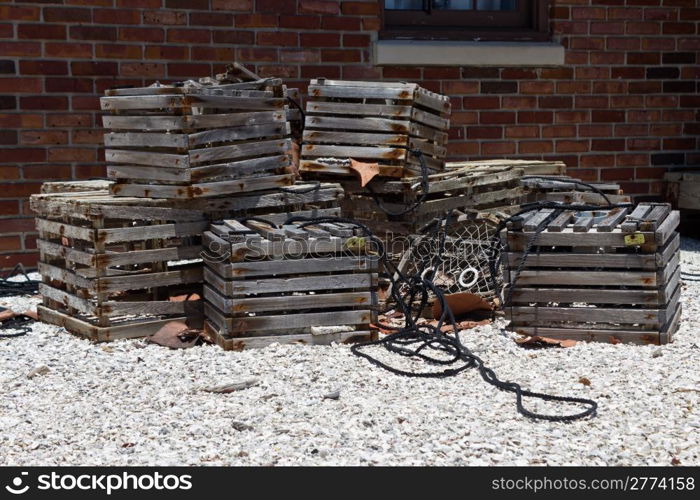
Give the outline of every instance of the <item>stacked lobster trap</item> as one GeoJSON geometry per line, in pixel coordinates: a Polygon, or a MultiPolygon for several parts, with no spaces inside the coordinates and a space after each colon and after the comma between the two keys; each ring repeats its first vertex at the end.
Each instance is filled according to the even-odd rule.
{"type": "Polygon", "coordinates": [[[188,321],[195,326],[201,323],[201,300],[202,266],[193,261],[201,252],[201,235],[209,223],[201,211],[174,208],[165,201],[111,196],[105,191],[86,191],[35,195],[31,196],[31,207],[38,215],[36,222],[39,237],[37,244],[40,255],[38,267],[42,277],[40,290],[44,303],[37,308],[40,319],[63,326],[71,332],[92,340],[100,341],[147,336],[156,332],[165,322],[173,320],[188,321]]]}
{"type": "Polygon", "coordinates": [[[291,184],[294,179],[291,166],[292,146],[287,102],[280,80],[273,80],[206,86],[191,83],[180,86],[154,85],[150,87],[107,90],[100,101],[102,110],[111,112],[103,117],[103,126],[110,131],[105,134],[105,156],[109,178],[116,181],[111,190],[114,195],[156,198],[187,199],[253,192],[291,184]]]}
{"type": "Polygon", "coordinates": [[[505,308],[513,330],[521,334],[564,339],[645,344],[664,344],[670,342],[679,325],[681,310],[679,235],[676,231],[680,215],[667,204],[641,203],[634,209],[620,208],[580,211],[562,209],[542,209],[528,213],[501,232],[502,242],[506,247],[504,258],[506,288],[505,293],[505,308]]]}
{"type": "Polygon", "coordinates": [[[37,310],[42,320],[65,327],[70,332],[92,340],[103,341],[121,338],[145,337],[154,333],[168,321],[181,320],[199,327],[202,323],[203,258],[207,249],[202,246],[202,236],[212,220],[230,216],[264,217],[272,221],[282,221],[292,216],[318,217],[339,215],[338,200],[344,193],[338,184],[296,184],[285,189],[231,197],[194,200],[171,200],[114,196],[106,190],[89,191],[96,183],[77,182],[66,186],[62,183],[46,183],[47,194],[31,196],[31,208],[37,213],[38,247],[40,254],[39,270],[43,282],[40,287],[43,303],[37,310]]]}
{"type": "Polygon", "coordinates": [[[225,220],[212,226],[203,237],[209,253],[205,258],[205,329],[223,349],[234,350],[264,346],[274,343],[288,343],[327,344],[334,341],[343,342],[351,339],[368,340],[376,337],[378,266],[378,259],[367,242],[353,225],[338,223],[322,223],[311,225],[284,223],[277,224],[255,219],[225,220]]]}
{"type": "Polygon", "coordinates": [[[447,133],[449,129],[450,102],[448,97],[431,92],[413,83],[386,82],[344,81],[316,79],[309,84],[300,166],[301,173],[355,177],[350,160],[374,164],[375,173],[381,177],[402,177],[421,172],[421,160],[430,170],[443,171],[446,153],[447,133]]]}

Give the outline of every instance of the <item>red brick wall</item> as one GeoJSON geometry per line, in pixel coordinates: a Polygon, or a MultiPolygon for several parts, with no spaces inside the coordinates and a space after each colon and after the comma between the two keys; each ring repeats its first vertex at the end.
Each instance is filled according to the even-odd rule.
{"type": "Polygon", "coordinates": [[[411,80],[453,97],[453,126],[449,151],[453,158],[516,156],[563,159],[583,179],[622,181],[628,192],[642,194],[659,193],[659,180],[669,165],[698,164],[699,109],[698,80],[700,73],[698,25],[700,9],[696,0],[555,0],[550,12],[553,37],[567,48],[565,66],[551,68],[417,67],[372,67],[371,43],[379,26],[378,1],[296,0],[50,0],[18,1],[0,0],[0,180],[0,270],[18,263],[34,264],[33,223],[26,199],[46,180],[103,176],[98,96],[108,87],[127,84],[139,85],[208,75],[221,70],[227,61],[245,62],[261,75],[279,75],[302,87],[312,77],[411,80]]]}

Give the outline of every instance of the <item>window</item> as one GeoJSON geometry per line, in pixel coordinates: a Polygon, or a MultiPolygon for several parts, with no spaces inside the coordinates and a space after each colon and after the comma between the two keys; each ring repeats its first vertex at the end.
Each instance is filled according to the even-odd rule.
{"type": "Polygon", "coordinates": [[[521,40],[540,41],[549,39],[548,18],[548,0],[383,0],[383,29],[379,36],[384,39],[471,40],[521,40]]]}

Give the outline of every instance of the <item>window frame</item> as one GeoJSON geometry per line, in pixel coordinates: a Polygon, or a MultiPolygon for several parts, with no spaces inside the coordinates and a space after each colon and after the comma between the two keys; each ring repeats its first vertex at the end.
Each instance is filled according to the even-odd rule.
{"type": "Polygon", "coordinates": [[[395,11],[389,12],[384,8],[385,0],[379,0],[381,11],[381,27],[378,39],[429,40],[514,41],[547,41],[551,39],[549,28],[549,0],[541,0],[521,1],[521,9],[531,3],[532,7],[529,13],[528,27],[522,27],[523,12],[498,12],[498,17],[506,21],[506,27],[493,18],[493,11],[448,11],[428,13],[422,12],[421,17],[416,17],[417,11],[395,11]],[[462,29],[454,29],[453,24],[468,21],[462,29]],[[491,29],[482,27],[491,22],[495,23],[491,29]],[[433,16],[434,24],[424,24],[430,20],[428,16],[433,16]]]}

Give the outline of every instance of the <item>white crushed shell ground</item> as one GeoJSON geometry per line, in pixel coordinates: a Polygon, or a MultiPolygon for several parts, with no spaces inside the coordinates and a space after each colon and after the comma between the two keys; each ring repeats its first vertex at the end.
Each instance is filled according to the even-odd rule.
{"type": "MultiPolygon", "coordinates": [[[[528,350],[516,345],[511,334],[505,335],[492,325],[462,332],[462,340],[504,379],[516,381],[531,390],[596,399],[599,404],[598,417],[566,424],[534,422],[517,414],[513,395],[499,391],[485,383],[473,369],[449,379],[412,379],[392,375],[352,355],[348,346],[313,347],[280,345],[237,353],[211,346],[175,351],[134,340],[94,345],[54,326],[36,323],[28,336],[0,340],[0,465],[643,465],[700,465],[700,336],[698,332],[700,284],[689,275],[684,282],[682,327],[672,344],[660,347],[578,343],[575,347],[528,350]],[[260,380],[257,386],[229,394],[208,394],[202,388],[253,378],[260,380]],[[50,371],[28,378],[27,373],[44,364],[50,371]],[[323,399],[323,395],[339,390],[339,399],[323,399]],[[590,379],[590,387],[578,382],[583,377],[590,379]]],[[[683,271],[700,274],[700,241],[683,239],[683,271]]],[[[25,298],[0,298],[0,305],[21,311],[38,300],[25,298]]],[[[374,353],[405,368],[424,369],[424,364],[397,358],[374,347],[374,353]]],[[[536,410],[565,411],[561,405],[536,405],[536,410]]]]}

